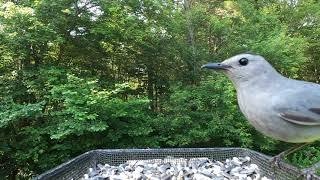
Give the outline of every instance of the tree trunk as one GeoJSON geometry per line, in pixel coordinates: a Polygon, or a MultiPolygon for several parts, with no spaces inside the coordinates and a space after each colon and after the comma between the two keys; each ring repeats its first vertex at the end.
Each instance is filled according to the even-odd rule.
{"type": "Polygon", "coordinates": [[[191,83],[193,84],[197,83],[195,81],[196,60],[196,50],[194,36],[194,25],[192,24],[191,15],[191,11],[190,13],[192,6],[192,0],[184,0],[184,8],[186,15],[187,20],[188,36],[188,42],[191,48],[191,60],[189,64],[191,72],[191,83]]]}
{"type": "Polygon", "coordinates": [[[150,100],[150,104],[149,105],[151,110],[153,111],[155,110],[154,99],[154,73],[153,74],[152,70],[148,69],[147,76],[148,76],[147,79],[148,77],[147,82],[147,89],[148,99],[150,100]]]}

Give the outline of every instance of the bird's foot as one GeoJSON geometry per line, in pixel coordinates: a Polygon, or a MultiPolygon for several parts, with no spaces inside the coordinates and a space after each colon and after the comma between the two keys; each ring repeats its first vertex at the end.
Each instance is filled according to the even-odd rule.
{"type": "Polygon", "coordinates": [[[315,177],[317,169],[318,170],[320,170],[320,161],[314,164],[310,167],[302,170],[300,177],[303,177],[308,180],[316,179],[320,179],[316,177],[315,177]]]}
{"type": "Polygon", "coordinates": [[[303,144],[298,144],[295,146],[285,151],[284,151],[277,155],[271,158],[270,163],[271,163],[271,167],[273,168],[278,167],[276,168],[280,168],[280,163],[284,158],[285,157],[290,154],[291,154],[296,151],[302,148],[307,145],[309,144],[307,143],[301,143],[303,144]]]}
{"type": "Polygon", "coordinates": [[[312,180],[313,178],[313,174],[315,174],[315,169],[313,168],[305,168],[307,169],[303,169],[299,177],[302,177],[306,179],[307,180],[312,180]]]}
{"type": "Polygon", "coordinates": [[[284,154],[282,153],[279,154],[271,158],[269,161],[271,163],[271,167],[274,168],[280,168],[280,162],[284,156],[284,154]]]}

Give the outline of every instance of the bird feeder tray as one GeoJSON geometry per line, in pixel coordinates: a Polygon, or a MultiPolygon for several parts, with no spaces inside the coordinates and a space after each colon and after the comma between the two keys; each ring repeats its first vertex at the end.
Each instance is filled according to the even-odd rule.
{"type": "MultiPolygon", "coordinates": [[[[249,156],[251,159],[251,163],[258,165],[261,175],[266,176],[273,179],[280,180],[303,179],[303,177],[297,178],[301,175],[301,171],[297,168],[281,161],[279,163],[279,167],[273,166],[270,162],[271,157],[249,149],[241,148],[176,148],[172,149],[121,149],[93,150],[80,155],[71,160],[56,167],[42,174],[35,178],[41,180],[75,180],[83,178],[83,175],[88,172],[88,168],[93,168],[97,166],[97,164],[107,164],[117,166],[130,160],[140,160],[163,159],[169,156],[176,158],[184,158],[186,159],[206,157],[212,160],[224,161],[228,158],[249,156]]],[[[318,176],[312,174],[312,179],[320,180],[318,176]]]]}

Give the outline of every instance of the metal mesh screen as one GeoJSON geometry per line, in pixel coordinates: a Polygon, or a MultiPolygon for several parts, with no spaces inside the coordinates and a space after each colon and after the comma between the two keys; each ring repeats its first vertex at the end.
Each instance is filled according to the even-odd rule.
{"type": "MultiPolygon", "coordinates": [[[[296,168],[283,162],[280,162],[280,168],[272,167],[269,161],[271,157],[265,155],[254,151],[242,148],[181,148],[177,149],[126,149],[104,150],[96,150],[90,151],[79,156],[53,169],[46,172],[35,178],[41,180],[69,180],[74,179],[74,180],[82,178],[84,174],[88,172],[88,168],[95,168],[98,163],[104,164],[117,165],[124,163],[128,160],[142,160],[163,159],[169,156],[176,158],[185,158],[187,159],[201,157],[206,157],[213,160],[225,161],[227,158],[247,156],[251,157],[251,162],[257,164],[261,171],[261,174],[277,180],[288,180],[297,179],[301,172],[296,168]]],[[[320,178],[314,175],[312,179],[320,180],[320,178]]]]}

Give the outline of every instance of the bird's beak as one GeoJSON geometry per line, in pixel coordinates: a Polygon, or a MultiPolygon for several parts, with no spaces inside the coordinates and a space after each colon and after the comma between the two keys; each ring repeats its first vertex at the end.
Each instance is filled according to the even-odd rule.
{"type": "Polygon", "coordinates": [[[200,68],[204,68],[218,70],[225,70],[229,68],[230,67],[229,65],[225,65],[220,63],[209,63],[204,65],[200,68]]]}

